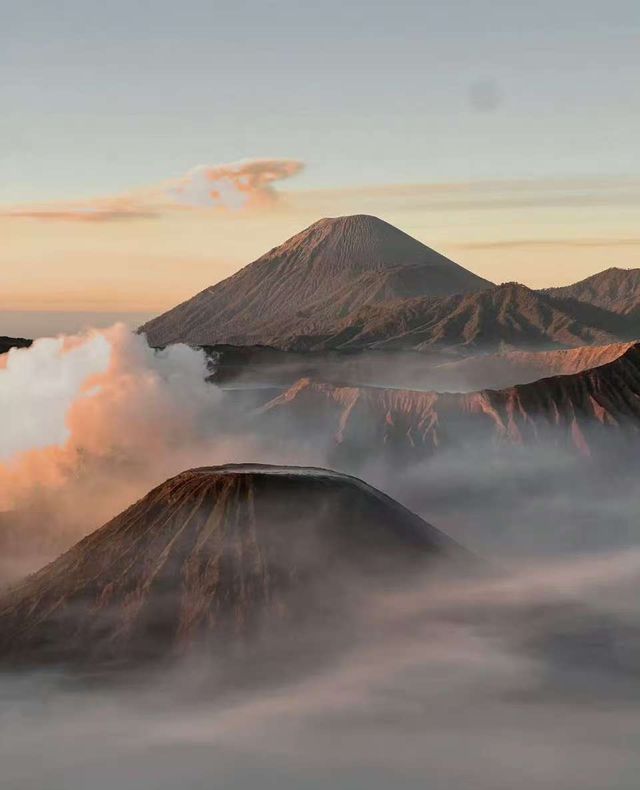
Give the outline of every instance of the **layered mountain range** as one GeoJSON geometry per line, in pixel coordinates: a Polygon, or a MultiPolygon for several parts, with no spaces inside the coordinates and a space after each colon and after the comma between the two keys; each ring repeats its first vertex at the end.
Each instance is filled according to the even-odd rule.
{"type": "Polygon", "coordinates": [[[21,663],[81,663],[91,667],[124,665],[175,655],[194,643],[204,644],[216,655],[226,654],[243,641],[268,637],[288,625],[309,623],[316,614],[325,620],[346,614],[346,600],[389,581],[397,572],[404,576],[409,569],[422,570],[437,558],[463,556],[464,552],[450,539],[390,498],[357,479],[322,469],[245,465],[191,469],[167,481],[47,566],[0,597],[0,661],[21,663]]]}
{"type": "Polygon", "coordinates": [[[387,302],[363,307],[336,323],[332,331],[322,338],[291,340],[293,347],[301,347],[306,343],[312,348],[415,350],[455,350],[459,353],[495,352],[513,348],[536,349],[568,348],[588,344],[606,344],[633,337],[632,322],[585,303],[566,299],[559,299],[537,292],[517,283],[508,283],[470,294],[457,294],[440,298],[414,298],[387,302]]]}
{"type": "Polygon", "coordinates": [[[194,345],[265,345],[280,349],[304,351],[381,349],[483,353],[515,349],[553,349],[630,340],[640,336],[640,277],[637,271],[611,269],[573,286],[536,291],[513,282],[495,286],[380,219],[365,214],[320,220],[236,273],[141,327],[154,347],[182,341],[194,345]]]}
{"type": "Polygon", "coordinates": [[[498,390],[452,393],[366,386],[344,386],[303,378],[259,410],[259,420],[272,421],[280,433],[290,431],[294,435],[325,437],[334,448],[333,459],[350,466],[371,459],[371,449],[394,464],[424,459],[439,451],[484,443],[488,446],[506,442],[529,446],[544,442],[571,448],[585,455],[603,451],[618,443],[626,446],[637,441],[640,430],[640,343],[612,347],[608,354],[601,350],[596,360],[605,363],[576,373],[551,377],[498,390]]]}

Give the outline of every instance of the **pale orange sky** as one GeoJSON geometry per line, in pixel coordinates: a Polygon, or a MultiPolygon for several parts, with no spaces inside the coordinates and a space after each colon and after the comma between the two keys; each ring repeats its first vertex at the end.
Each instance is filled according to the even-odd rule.
{"type": "Polygon", "coordinates": [[[321,217],[368,212],[381,217],[477,273],[496,282],[517,280],[535,288],[571,282],[610,266],[631,267],[640,266],[640,234],[636,225],[640,203],[640,181],[631,179],[487,182],[302,191],[275,189],[272,183],[291,174],[278,172],[264,182],[234,181],[231,208],[200,200],[194,176],[187,184],[189,201],[167,201],[167,185],[89,201],[5,207],[0,210],[0,263],[3,275],[0,311],[132,311],[156,314],[220,280],[321,217]]]}

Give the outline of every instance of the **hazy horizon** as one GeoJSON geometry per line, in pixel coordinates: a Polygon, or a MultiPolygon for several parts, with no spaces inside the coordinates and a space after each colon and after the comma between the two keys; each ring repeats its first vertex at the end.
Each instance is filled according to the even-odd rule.
{"type": "Polygon", "coordinates": [[[637,4],[626,0],[528,4],[458,0],[446,3],[324,2],[321,7],[285,2],[267,7],[255,0],[232,4],[192,0],[179,7],[162,0],[149,9],[138,3],[69,0],[63,7],[26,2],[12,8],[0,33],[4,116],[0,131],[0,223],[3,282],[0,310],[127,312],[159,313],[230,274],[322,216],[371,212],[491,281],[517,280],[533,288],[571,283],[608,267],[638,267],[640,182],[635,141],[640,130],[637,43],[640,21],[637,4]]]}
{"type": "MultiPolygon", "coordinates": [[[[174,240],[170,259],[166,248],[155,256],[145,250],[143,272],[133,273],[128,255],[121,253],[105,273],[86,267],[77,252],[49,270],[57,277],[73,276],[75,283],[68,291],[48,289],[46,294],[40,294],[38,280],[24,281],[21,267],[15,266],[17,295],[6,289],[0,299],[3,320],[2,335],[34,337],[62,333],[72,334],[92,326],[102,328],[121,321],[133,328],[236,272],[268,250],[329,213],[313,216],[307,206],[297,211],[287,193],[273,205],[249,208],[232,215],[228,208],[212,209],[196,208],[164,221],[170,227],[186,226],[184,247],[194,248],[186,229],[203,232],[208,224],[217,229],[234,258],[227,261],[212,261],[198,252],[190,261],[190,273],[180,261],[179,247],[174,240]],[[247,235],[247,228],[255,229],[259,236],[247,235]],[[111,281],[119,276],[122,286],[111,281]],[[150,271],[154,263],[159,271],[150,271]]],[[[420,210],[400,209],[398,204],[406,204],[407,193],[419,201],[431,201],[433,211],[451,217],[475,212],[477,219],[507,211],[499,185],[492,184],[487,197],[452,187],[420,191],[414,187],[383,190],[383,200],[393,203],[389,217],[381,217],[470,270],[498,284],[515,280],[535,289],[569,284],[609,268],[634,268],[640,240],[632,237],[612,239],[588,237],[542,238],[464,241],[466,230],[462,227],[458,241],[432,245],[420,228],[420,210]],[[545,265],[535,264],[543,255],[545,265]],[[397,218],[408,217],[404,226],[397,218]]],[[[94,222],[74,215],[48,216],[49,206],[42,215],[6,217],[5,222],[25,223],[24,246],[41,248],[51,234],[70,248],[84,246],[88,240],[96,245],[96,252],[124,243],[117,235],[121,232],[135,248],[129,228],[134,219],[116,217],[94,222]],[[27,232],[33,223],[44,228],[36,237],[27,232]],[[71,237],[64,234],[67,226],[78,230],[71,237]]],[[[541,210],[537,203],[549,201],[548,195],[540,194],[520,184],[518,198],[530,211],[541,210]]],[[[381,192],[373,189],[362,202],[363,212],[380,215],[373,210],[381,192]]],[[[328,209],[332,197],[323,195],[320,208],[328,209]]]]}

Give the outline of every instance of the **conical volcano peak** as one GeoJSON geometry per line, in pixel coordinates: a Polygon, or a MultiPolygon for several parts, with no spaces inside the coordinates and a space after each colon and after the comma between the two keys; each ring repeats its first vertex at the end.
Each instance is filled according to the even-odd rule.
{"type": "Polygon", "coordinates": [[[0,597],[0,661],[106,664],[165,658],[193,642],[206,641],[216,655],[238,641],[253,638],[287,623],[305,622],[317,612],[325,618],[329,609],[339,618],[346,606],[344,595],[379,585],[390,578],[405,578],[409,569],[421,572],[437,559],[464,557],[466,553],[439,531],[389,497],[358,479],[327,470],[250,464],[191,469],[168,480],[49,565],[0,597]]]}
{"type": "Polygon", "coordinates": [[[341,322],[364,306],[392,300],[475,292],[491,286],[489,282],[467,270],[390,224],[374,216],[359,214],[319,220],[262,256],[232,276],[146,324],[142,328],[152,345],[165,345],[176,342],[203,345],[226,343],[241,345],[259,344],[287,348],[295,346],[298,338],[321,337],[334,331],[336,322],[341,322]]]}
{"type": "Polygon", "coordinates": [[[302,252],[301,257],[296,257],[295,264],[299,266],[320,263],[329,270],[359,273],[389,269],[401,266],[426,264],[455,268],[456,264],[392,225],[372,215],[359,214],[321,219],[270,252],[266,257],[279,259],[294,252],[302,252]]]}
{"type": "Polygon", "coordinates": [[[398,228],[374,215],[364,214],[355,214],[333,217],[325,217],[310,225],[307,231],[318,230],[328,234],[332,234],[355,237],[370,243],[378,241],[403,239],[415,246],[426,246],[398,228]]]}

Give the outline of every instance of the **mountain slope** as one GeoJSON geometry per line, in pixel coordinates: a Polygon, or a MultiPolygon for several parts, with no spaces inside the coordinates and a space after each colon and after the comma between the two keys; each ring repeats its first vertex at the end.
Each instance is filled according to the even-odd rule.
{"type": "Polygon", "coordinates": [[[621,315],[633,315],[637,317],[640,315],[640,269],[622,269],[613,267],[573,284],[561,287],[546,289],[547,294],[558,297],[574,299],[591,304],[621,315]]]}
{"type": "Polygon", "coordinates": [[[620,356],[598,367],[569,375],[552,377],[499,390],[487,390],[470,393],[442,393],[367,387],[346,387],[302,379],[259,411],[256,419],[263,420],[266,428],[272,423],[278,431],[291,431],[296,436],[307,436],[312,441],[324,440],[338,452],[334,459],[349,466],[370,459],[373,451],[394,463],[423,459],[444,449],[486,442],[490,445],[503,442],[527,445],[543,441],[572,448],[586,455],[608,448],[614,442],[636,443],[640,433],[640,344],[620,348],[620,356]]]}
{"type": "Polygon", "coordinates": [[[516,283],[508,283],[471,294],[461,294],[435,299],[415,298],[365,306],[335,324],[331,331],[323,336],[287,338],[285,345],[295,348],[390,349],[416,350],[441,349],[492,352],[511,348],[550,349],[596,344],[609,344],[626,338],[631,334],[624,319],[599,308],[571,300],[554,298],[516,283]]]}
{"type": "Polygon", "coordinates": [[[290,618],[306,620],[318,609],[335,613],[344,605],[337,602],[344,582],[353,593],[394,571],[456,551],[455,544],[395,501],[358,480],[325,470],[253,465],[196,468],[172,478],[0,599],[0,659],[24,662],[69,661],[96,665],[165,657],[193,641],[209,637],[213,651],[222,652],[236,641],[273,629],[290,618]]]}
{"type": "Polygon", "coordinates": [[[380,219],[365,214],[320,220],[233,275],[141,327],[152,346],[178,342],[203,345],[219,343],[281,345],[282,338],[322,333],[360,307],[393,299],[466,293],[489,287],[491,283],[475,275],[380,219]]]}

